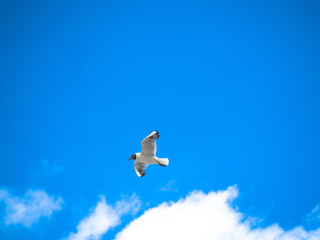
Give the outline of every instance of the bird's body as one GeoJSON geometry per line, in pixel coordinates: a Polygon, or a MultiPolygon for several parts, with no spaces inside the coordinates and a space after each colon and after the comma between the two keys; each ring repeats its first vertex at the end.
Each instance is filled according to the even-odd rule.
{"type": "Polygon", "coordinates": [[[164,165],[168,165],[169,161],[168,162],[168,158],[159,158],[154,155],[152,156],[153,155],[148,156],[150,155],[145,155],[140,153],[136,153],[136,161],[139,162],[145,163],[148,164],[158,164],[160,163],[164,165]]]}
{"type": "Polygon", "coordinates": [[[159,164],[159,165],[164,167],[169,164],[169,159],[167,158],[160,158],[156,157],[156,152],[157,148],[155,139],[159,139],[159,135],[158,131],[154,131],[144,139],[141,143],[142,147],[142,151],[140,153],[136,153],[132,155],[130,159],[134,159],[135,160],[134,167],[136,174],[140,177],[144,176],[146,167],[150,164],[159,164]]]}

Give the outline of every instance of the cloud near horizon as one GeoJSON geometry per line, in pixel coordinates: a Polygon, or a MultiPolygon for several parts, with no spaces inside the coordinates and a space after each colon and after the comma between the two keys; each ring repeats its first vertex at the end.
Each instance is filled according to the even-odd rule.
{"type": "Polygon", "coordinates": [[[11,195],[6,189],[0,189],[0,202],[3,201],[6,207],[4,221],[6,225],[21,224],[26,227],[30,227],[42,217],[50,218],[53,212],[61,210],[61,206],[63,201],[61,197],[57,197],[49,196],[45,191],[41,190],[28,190],[23,198],[16,197],[11,195]]]}
{"type": "Polygon", "coordinates": [[[138,197],[134,194],[128,199],[126,199],[116,202],[114,207],[106,203],[106,200],[104,196],[101,196],[100,199],[92,213],[88,216],[81,220],[77,227],[77,233],[72,233],[64,240],[84,240],[99,239],[111,228],[116,226],[120,224],[122,215],[130,213],[135,215],[139,210],[141,206],[141,202],[138,197]]]}
{"type": "Polygon", "coordinates": [[[193,239],[210,240],[306,240],[316,240],[320,239],[320,228],[312,231],[307,231],[301,226],[296,227],[288,231],[286,231],[276,224],[263,228],[255,226],[251,217],[245,218],[243,214],[236,209],[231,205],[232,201],[238,196],[238,189],[234,186],[224,191],[210,192],[206,194],[200,191],[193,191],[187,197],[176,202],[165,202],[156,207],[150,209],[127,225],[122,231],[117,234],[115,240],[130,240],[134,239],[145,240],[154,239],[152,240],[174,239],[195,240],[193,239]]]}

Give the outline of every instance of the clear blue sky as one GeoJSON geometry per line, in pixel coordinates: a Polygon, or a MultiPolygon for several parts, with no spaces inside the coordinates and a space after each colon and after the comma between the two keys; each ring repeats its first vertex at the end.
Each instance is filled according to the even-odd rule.
{"type": "MultiPolygon", "coordinates": [[[[0,202],[0,239],[60,239],[75,231],[77,225],[97,203],[101,194],[105,196],[108,203],[113,204],[124,195],[129,196],[135,193],[142,201],[142,211],[166,201],[176,201],[196,189],[206,192],[221,190],[236,184],[240,194],[235,203],[244,214],[263,219],[261,226],[277,223],[286,230],[299,225],[312,230],[320,225],[307,223],[304,218],[320,201],[320,80],[320,4],[316,1],[83,1],[14,1],[0,1],[0,188],[5,189],[14,196],[21,197],[30,189],[40,189],[53,196],[60,196],[63,200],[62,210],[53,213],[50,218],[41,218],[30,227],[5,224],[5,204],[0,202]],[[166,168],[152,166],[148,168],[146,176],[140,179],[135,175],[132,162],[127,161],[130,155],[141,150],[140,141],[155,129],[160,131],[157,156],[170,158],[170,165],[166,168]],[[161,191],[170,181],[174,183],[175,191],[161,191]]],[[[112,239],[133,217],[126,216],[120,225],[106,233],[102,239],[112,239]]]]}

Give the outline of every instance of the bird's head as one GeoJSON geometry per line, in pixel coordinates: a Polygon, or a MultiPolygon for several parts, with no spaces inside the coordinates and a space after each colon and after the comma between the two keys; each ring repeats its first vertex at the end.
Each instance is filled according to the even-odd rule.
{"type": "Polygon", "coordinates": [[[129,157],[128,161],[132,159],[136,160],[136,154],[132,154],[130,158],[129,157]]]}

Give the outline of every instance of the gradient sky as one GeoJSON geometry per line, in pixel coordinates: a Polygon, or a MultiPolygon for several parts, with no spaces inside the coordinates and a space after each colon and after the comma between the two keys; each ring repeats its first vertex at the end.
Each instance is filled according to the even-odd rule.
{"type": "Polygon", "coordinates": [[[108,204],[112,204],[135,193],[141,201],[141,209],[136,216],[125,216],[120,224],[106,233],[102,239],[111,239],[128,223],[145,211],[165,201],[176,201],[194,190],[206,192],[221,190],[236,185],[240,195],[233,203],[245,215],[260,218],[262,227],[277,223],[285,230],[301,225],[308,230],[320,228],[320,221],[307,221],[307,217],[320,201],[320,43],[320,4],[315,1],[116,1],[0,1],[0,188],[21,199],[28,190],[40,190],[62,199],[61,209],[54,212],[49,218],[43,216],[30,226],[6,223],[6,203],[0,201],[0,239],[61,239],[76,231],[76,226],[96,206],[100,195],[104,195],[108,204]],[[149,166],[145,177],[138,179],[133,169],[133,162],[126,161],[132,154],[141,150],[140,140],[156,129],[160,132],[157,156],[170,158],[169,167],[149,166]]]}

